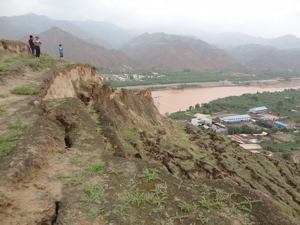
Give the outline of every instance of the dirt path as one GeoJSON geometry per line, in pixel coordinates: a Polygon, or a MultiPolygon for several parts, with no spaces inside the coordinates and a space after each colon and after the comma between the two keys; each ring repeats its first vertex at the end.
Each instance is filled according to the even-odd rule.
{"type": "MultiPolygon", "coordinates": [[[[29,116],[30,111],[29,111],[27,106],[31,104],[34,100],[38,100],[37,95],[20,95],[12,94],[11,92],[14,88],[24,86],[31,86],[39,89],[39,85],[40,85],[43,78],[40,71],[37,73],[28,68],[25,68],[20,71],[21,75],[2,77],[2,81],[0,84],[0,105],[2,110],[0,118],[0,128],[3,132],[9,123],[13,123],[15,121],[19,118],[34,120],[35,117],[29,116]]],[[[47,71],[43,71],[44,74],[47,71]]]]}

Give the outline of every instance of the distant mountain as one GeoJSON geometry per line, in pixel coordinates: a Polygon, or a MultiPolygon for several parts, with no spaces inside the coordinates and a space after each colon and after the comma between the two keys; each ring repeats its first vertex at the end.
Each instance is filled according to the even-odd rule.
{"type": "Polygon", "coordinates": [[[30,12],[30,14],[20,16],[4,17],[0,17],[0,39],[18,40],[22,38],[31,34],[35,35],[49,29],[54,26],[59,28],[77,37],[92,43],[102,46],[108,49],[116,49],[124,44],[134,37],[137,33],[133,31],[127,30],[119,27],[109,22],[99,22],[90,20],[86,21],[72,21],[54,20],[47,17],[34,14],[30,12]]]}
{"type": "Polygon", "coordinates": [[[86,31],[92,35],[96,41],[100,43],[104,40],[110,43],[111,47],[105,47],[108,48],[113,48],[115,49],[120,47],[133,38],[136,34],[135,32],[124,29],[117,26],[109,22],[102,22],[90,20],[86,21],[73,21],[74,24],[78,25],[81,29],[86,31]]]}
{"type": "Polygon", "coordinates": [[[289,70],[289,69],[288,65],[287,65],[279,59],[276,54],[273,53],[275,52],[266,52],[266,53],[258,57],[246,64],[247,67],[256,70],[289,70]]]}
{"type": "Polygon", "coordinates": [[[241,69],[242,65],[232,59],[226,51],[214,47],[198,39],[191,37],[187,37],[175,35],[170,35],[163,33],[150,34],[146,33],[135,38],[121,49],[124,53],[131,57],[145,62],[156,68],[159,68],[175,70],[181,70],[185,68],[190,69],[197,70],[212,69],[216,70],[223,69],[241,69]]]}
{"type": "Polygon", "coordinates": [[[25,36],[29,36],[30,34],[35,35],[47,30],[54,26],[58,27],[61,29],[66,31],[79,38],[86,39],[90,37],[79,27],[67,21],[63,21],[53,20],[45,16],[40,16],[32,13],[25,15],[20,16],[4,17],[0,17],[1,30],[0,34],[0,38],[4,38],[12,40],[19,40],[25,36]]]}
{"type": "MultiPolygon", "coordinates": [[[[150,34],[146,33],[140,35],[142,30],[130,30],[119,27],[109,22],[99,22],[90,20],[86,21],[72,21],[54,20],[47,17],[31,13],[26,15],[7,17],[0,17],[0,39],[19,40],[26,41],[30,34],[34,35],[46,33],[49,35],[56,35],[42,38],[56,44],[43,50],[55,56],[56,54],[56,45],[60,43],[69,45],[67,39],[76,40],[73,47],[70,45],[68,49],[89,49],[91,53],[87,54],[85,59],[76,52],[69,56],[74,60],[83,61],[91,61],[91,55],[99,51],[104,53],[108,49],[120,49],[133,58],[144,61],[152,67],[176,70],[186,68],[195,70],[212,69],[216,70],[221,69],[239,69],[243,67],[236,60],[251,68],[263,69],[297,70],[300,66],[299,59],[300,39],[293,35],[287,35],[271,39],[267,39],[239,33],[226,33],[216,34],[189,27],[183,28],[179,26],[173,27],[163,27],[158,29],[165,30],[174,35],[169,35],[163,32],[150,34]],[[56,33],[46,32],[53,27],[57,27],[61,31],[67,32],[70,36],[61,36],[56,33]],[[224,50],[229,50],[230,56],[224,50]]],[[[107,63],[102,55],[102,65],[117,65],[116,61],[112,57],[112,51],[107,54],[107,63]]],[[[115,50],[115,54],[122,58],[118,66],[127,61],[132,65],[139,65],[127,57],[122,53],[115,50]]],[[[100,61],[94,60],[96,65],[100,65],[100,61]]]]}
{"type": "Polygon", "coordinates": [[[223,48],[230,48],[235,47],[240,45],[251,44],[258,44],[265,45],[263,44],[265,40],[266,39],[259,37],[255,37],[241,33],[224,33],[214,34],[216,33],[201,32],[201,34],[197,36],[199,38],[204,41],[205,41],[210,44],[219,46],[223,48]]]}
{"type": "MultiPolygon", "coordinates": [[[[68,60],[76,61],[86,63],[90,63],[94,65],[99,68],[122,69],[125,65],[131,67],[139,67],[140,63],[136,60],[130,58],[121,51],[113,50],[108,50],[103,47],[94,45],[86,42],[56,27],[53,27],[48,30],[38,34],[42,43],[42,53],[46,53],[55,58],[59,58],[58,49],[58,45],[62,44],[64,48],[64,57],[68,60]]],[[[23,41],[27,41],[23,39],[23,41]]]]}
{"type": "Polygon", "coordinates": [[[265,45],[267,45],[280,49],[291,49],[295,48],[300,50],[300,38],[298,38],[295,36],[291,34],[283,36],[277,38],[269,39],[268,38],[265,45]]]}
{"type": "Polygon", "coordinates": [[[297,37],[291,34],[285,35],[280,37],[268,39],[267,38],[257,37],[237,32],[214,33],[199,29],[192,26],[182,26],[179,24],[174,25],[166,26],[150,29],[144,29],[138,31],[144,31],[142,33],[148,32],[149,33],[157,33],[162,32],[170,34],[188,36],[194,36],[207,43],[216,47],[225,49],[230,48],[236,47],[240,45],[252,44],[256,44],[266,46],[271,46],[279,49],[283,49],[300,48],[300,38],[297,37]]]}
{"type": "Polygon", "coordinates": [[[280,49],[286,49],[299,48],[300,50],[300,39],[295,36],[290,34],[276,38],[271,39],[267,39],[260,37],[255,37],[253,36],[240,33],[223,33],[217,34],[205,32],[200,32],[197,36],[197,37],[206,42],[212,45],[218,46],[224,48],[231,48],[236,47],[240,45],[255,44],[265,46],[269,46],[280,49]]]}
{"type": "Polygon", "coordinates": [[[258,58],[265,54],[270,53],[268,52],[273,52],[273,53],[277,51],[277,49],[269,46],[264,46],[256,44],[250,44],[246,45],[241,45],[234,48],[231,48],[227,50],[228,52],[232,57],[240,62],[244,63],[248,63],[253,60],[258,58]]]}
{"type": "Polygon", "coordinates": [[[287,70],[300,71],[300,49],[293,49],[281,50],[268,46],[264,46],[258,45],[251,44],[247,45],[242,45],[228,50],[228,53],[234,58],[242,63],[248,68],[258,70],[287,70]]]}

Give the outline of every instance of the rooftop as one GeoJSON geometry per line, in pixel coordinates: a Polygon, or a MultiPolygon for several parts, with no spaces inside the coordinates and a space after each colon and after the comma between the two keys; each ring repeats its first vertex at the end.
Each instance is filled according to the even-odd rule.
{"type": "Polygon", "coordinates": [[[263,110],[267,110],[268,109],[264,106],[259,107],[251,108],[254,110],[259,111],[263,110]]]}
{"type": "Polygon", "coordinates": [[[276,121],[275,120],[275,124],[285,127],[288,127],[288,124],[282,123],[284,122],[276,121]]]}
{"type": "Polygon", "coordinates": [[[247,119],[251,117],[247,114],[244,114],[242,115],[228,116],[224,117],[220,117],[221,120],[236,119],[243,119],[247,118],[247,119]]]}
{"type": "Polygon", "coordinates": [[[262,148],[260,145],[256,144],[240,144],[241,147],[247,150],[261,150],[262,148]]]}

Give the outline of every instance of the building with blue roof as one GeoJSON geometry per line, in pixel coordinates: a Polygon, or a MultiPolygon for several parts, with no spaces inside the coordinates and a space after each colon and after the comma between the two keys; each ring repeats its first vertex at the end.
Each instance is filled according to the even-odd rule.
{"type": "Polygon", "coordinates": [[[249,108],[249,112],[253,113],[258,114],[266,113],[268,110],[265,106],[260,106],[262,107],[257,107],[250,109],[249,108]]]}
{"type": "Polygon", "coordinates": [[[247,114],[244,114],[242,115],[228,116],[224,117],[220,117],[220,120],[223,122],[232,123],[247,122],[252,118],[247,114]]]}
{"type": "Polygon", "coordinates": [[[282,127],[288,128],[288,124],[282,123],[284,122],[276,121],[275,120],[275,124],[276,124],[282,127]]]}

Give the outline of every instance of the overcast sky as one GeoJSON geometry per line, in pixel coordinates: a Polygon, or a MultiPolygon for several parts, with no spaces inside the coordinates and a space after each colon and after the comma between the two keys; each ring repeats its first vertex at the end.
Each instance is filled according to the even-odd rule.
{"type": "Polygon", "coordinates": [[[29,13],[34,13],[40,15],[44,15],[52,19],[61,20],[84,20],[107,21],[111,22],[118,26],[128,29],[135,28],[152,28],[170,25],[192,26],[203,30],[217,33],[228,32],[241,32],[246,34],[268,38],[278,37],[287,34],[293,34],[300,38],[300,0],[31,0],[27,1],[19,0],[0,0],[0,16],[10,16],[23,15],[29,13]]]}

